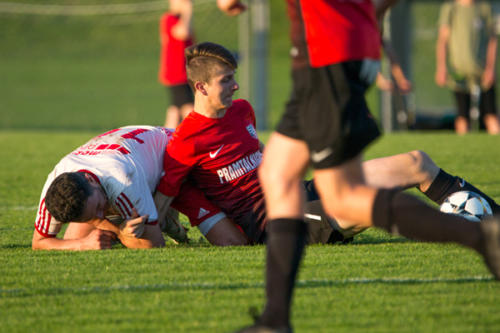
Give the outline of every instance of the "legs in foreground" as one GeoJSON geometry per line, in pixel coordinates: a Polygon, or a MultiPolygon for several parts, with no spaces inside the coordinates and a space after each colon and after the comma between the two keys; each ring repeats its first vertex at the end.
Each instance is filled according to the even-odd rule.
{"type": "MultiPolygon", "coordinates": [[[[457,216],[442,213],[412,196],[395,190],[379,189],[366,186],[360,156],[333,168],[314,170],[315,182],[325,210],[329,215],[367,228],[373,226],[381,228],[391,233],[396,233],[412,239],[435,242],[454,242],[471,248],[483,255],[488,266],[496,277],[500,278],[500,234],[498,221],[493,220],[478,224],[457,216]]],[[[268,233],[266,272],[266,286],[267,304],[254,329],[261,327],[277,329],[290,329],[290,307],[294,284],[302,255],[305,241],[299,234],[303,231],[301,190],[299,185],[308,163],[309,152],[306,145],[302,142],[274,132],[269,141],[259,173],[266,199],[269,220],[268,233]]]]}

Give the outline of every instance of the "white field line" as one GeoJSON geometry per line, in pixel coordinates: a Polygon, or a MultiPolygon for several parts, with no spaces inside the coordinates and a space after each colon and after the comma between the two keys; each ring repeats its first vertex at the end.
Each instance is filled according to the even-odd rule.
{"type": "MultiPolygon", "coordinates": [[[[80,293],[84,294],[91,293],[98,293],[120,291],[155,291],[170,290],[174,291],[187,290],[208,290],[213,289],[217,290],[263,288],[264,282],[258,283],[234,283],[228,284],[206,283],[176,283],[145,285],[123,285],[101,286],[73,288],[56,288],[34,289],[23,288],[9,289],[0,288],[0,296],[21,297],[27,296],[48,295],[59,295],[69,293],[80,293]]],[[[315,279],[307,280],[300,280],[296,283],[298,288],[319,287],[323,287],[356,284],[377,284],[381,283],[388,284],[417,284],[440,283],[468,283],[494,281],[493,276],[472,276],[468,277],[446,278],[437,277],[435,278],[401,278],[397,277],[381,278],[351,278],[339,280],[319,280],[315,279]]]]}
{"type": "Polygon", "coordinates": [[[12,207],[6,206],[0,206],[0,211],[6,211],[10,210],[21,211],[37,211],[35,210],[39,207],[37,206],[10,206],[12,207]]]}

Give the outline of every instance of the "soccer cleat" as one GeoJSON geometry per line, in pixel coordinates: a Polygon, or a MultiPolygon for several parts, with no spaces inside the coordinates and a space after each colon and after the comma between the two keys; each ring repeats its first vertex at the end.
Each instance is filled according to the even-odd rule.
{"type": "Polygon", "coordinates": [[[483,253],[484,260],[487,266],[496,279],[500,281],[500,217],[497,215],[484,219],[480,224],[480,228],[482,233],[483,239],[483,253]]]}
{"type": "Polygon", "coordinates": [[[259,322],[259,318],[260,318],[258,309],[255,307],[249,307],[249,315],[253,318],[254,324],[236,331],[236,333],[292,333],[293,331],[290,326],[286,326],[278,328],[273,328],[265,325],[259,322]]]}
{"type": "Polygon", "coordinates": [[[291,333],[293,332],[291,328],[289,327],[273,328],[266,326],[261,325],[259,324],[256,324],[249,326],[235,332],[238,333],[291,333]]]}

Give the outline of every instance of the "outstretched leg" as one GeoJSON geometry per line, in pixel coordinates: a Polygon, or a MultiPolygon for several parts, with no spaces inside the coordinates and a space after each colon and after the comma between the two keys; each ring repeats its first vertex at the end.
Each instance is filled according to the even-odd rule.
{"type": "Polygon", "coordinates": [[[459,177],[451,175],[439,168],[431,158],[423,151],[416,150],[411,152],[365,161],[362,165],[367,184],[372,187],[391,189],[404,189],[416,186],[419,190],[436,203],[440,204],[450,195],[458,191],[470,191],[478,193],[486,199],[492,208],[494,213],[500,213],[500,207],[493,199],[471,184],[459,177]]]}

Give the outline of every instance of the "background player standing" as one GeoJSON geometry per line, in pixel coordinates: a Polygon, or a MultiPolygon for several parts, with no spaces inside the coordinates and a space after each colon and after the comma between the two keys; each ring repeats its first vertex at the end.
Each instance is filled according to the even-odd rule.
{"type": "Polygon", "coordinates": [[[161,50],[159,70],[159,81],[166,86],[167,92],[171,105],[166,109],[165,127],[170,128],[176,128],[185,116],[192,110],[193,104],[193,95],[187,83],[185,68],[184,49],[193,44],[192,19],[192,12],[193,8],[191,0],[169,0],[169,11],[164,14],[160,20],[160,36],[161,50]]]}
{"type": "Polygon", "coordinates": [[[439,21],[439,33],[436,48],[436,73],[435,77],[436,83],[440,86],[450,85],[454,95],[458,112],[455,122],[455,130],[458,135],[468,133],[470,124],[471,93],[476,94],[475,98],[479,98],[479,106],[480,116],[489,134],[498,134],[500,130],[500,125],[497,113],[495,88],[496,82],[496,66],[497,40],[494,21],[490,6],[487,2],[470,0],[456,0],[442,4],[439,21]],[[448,72],[448,61],[450,72],[448,72]]]}

